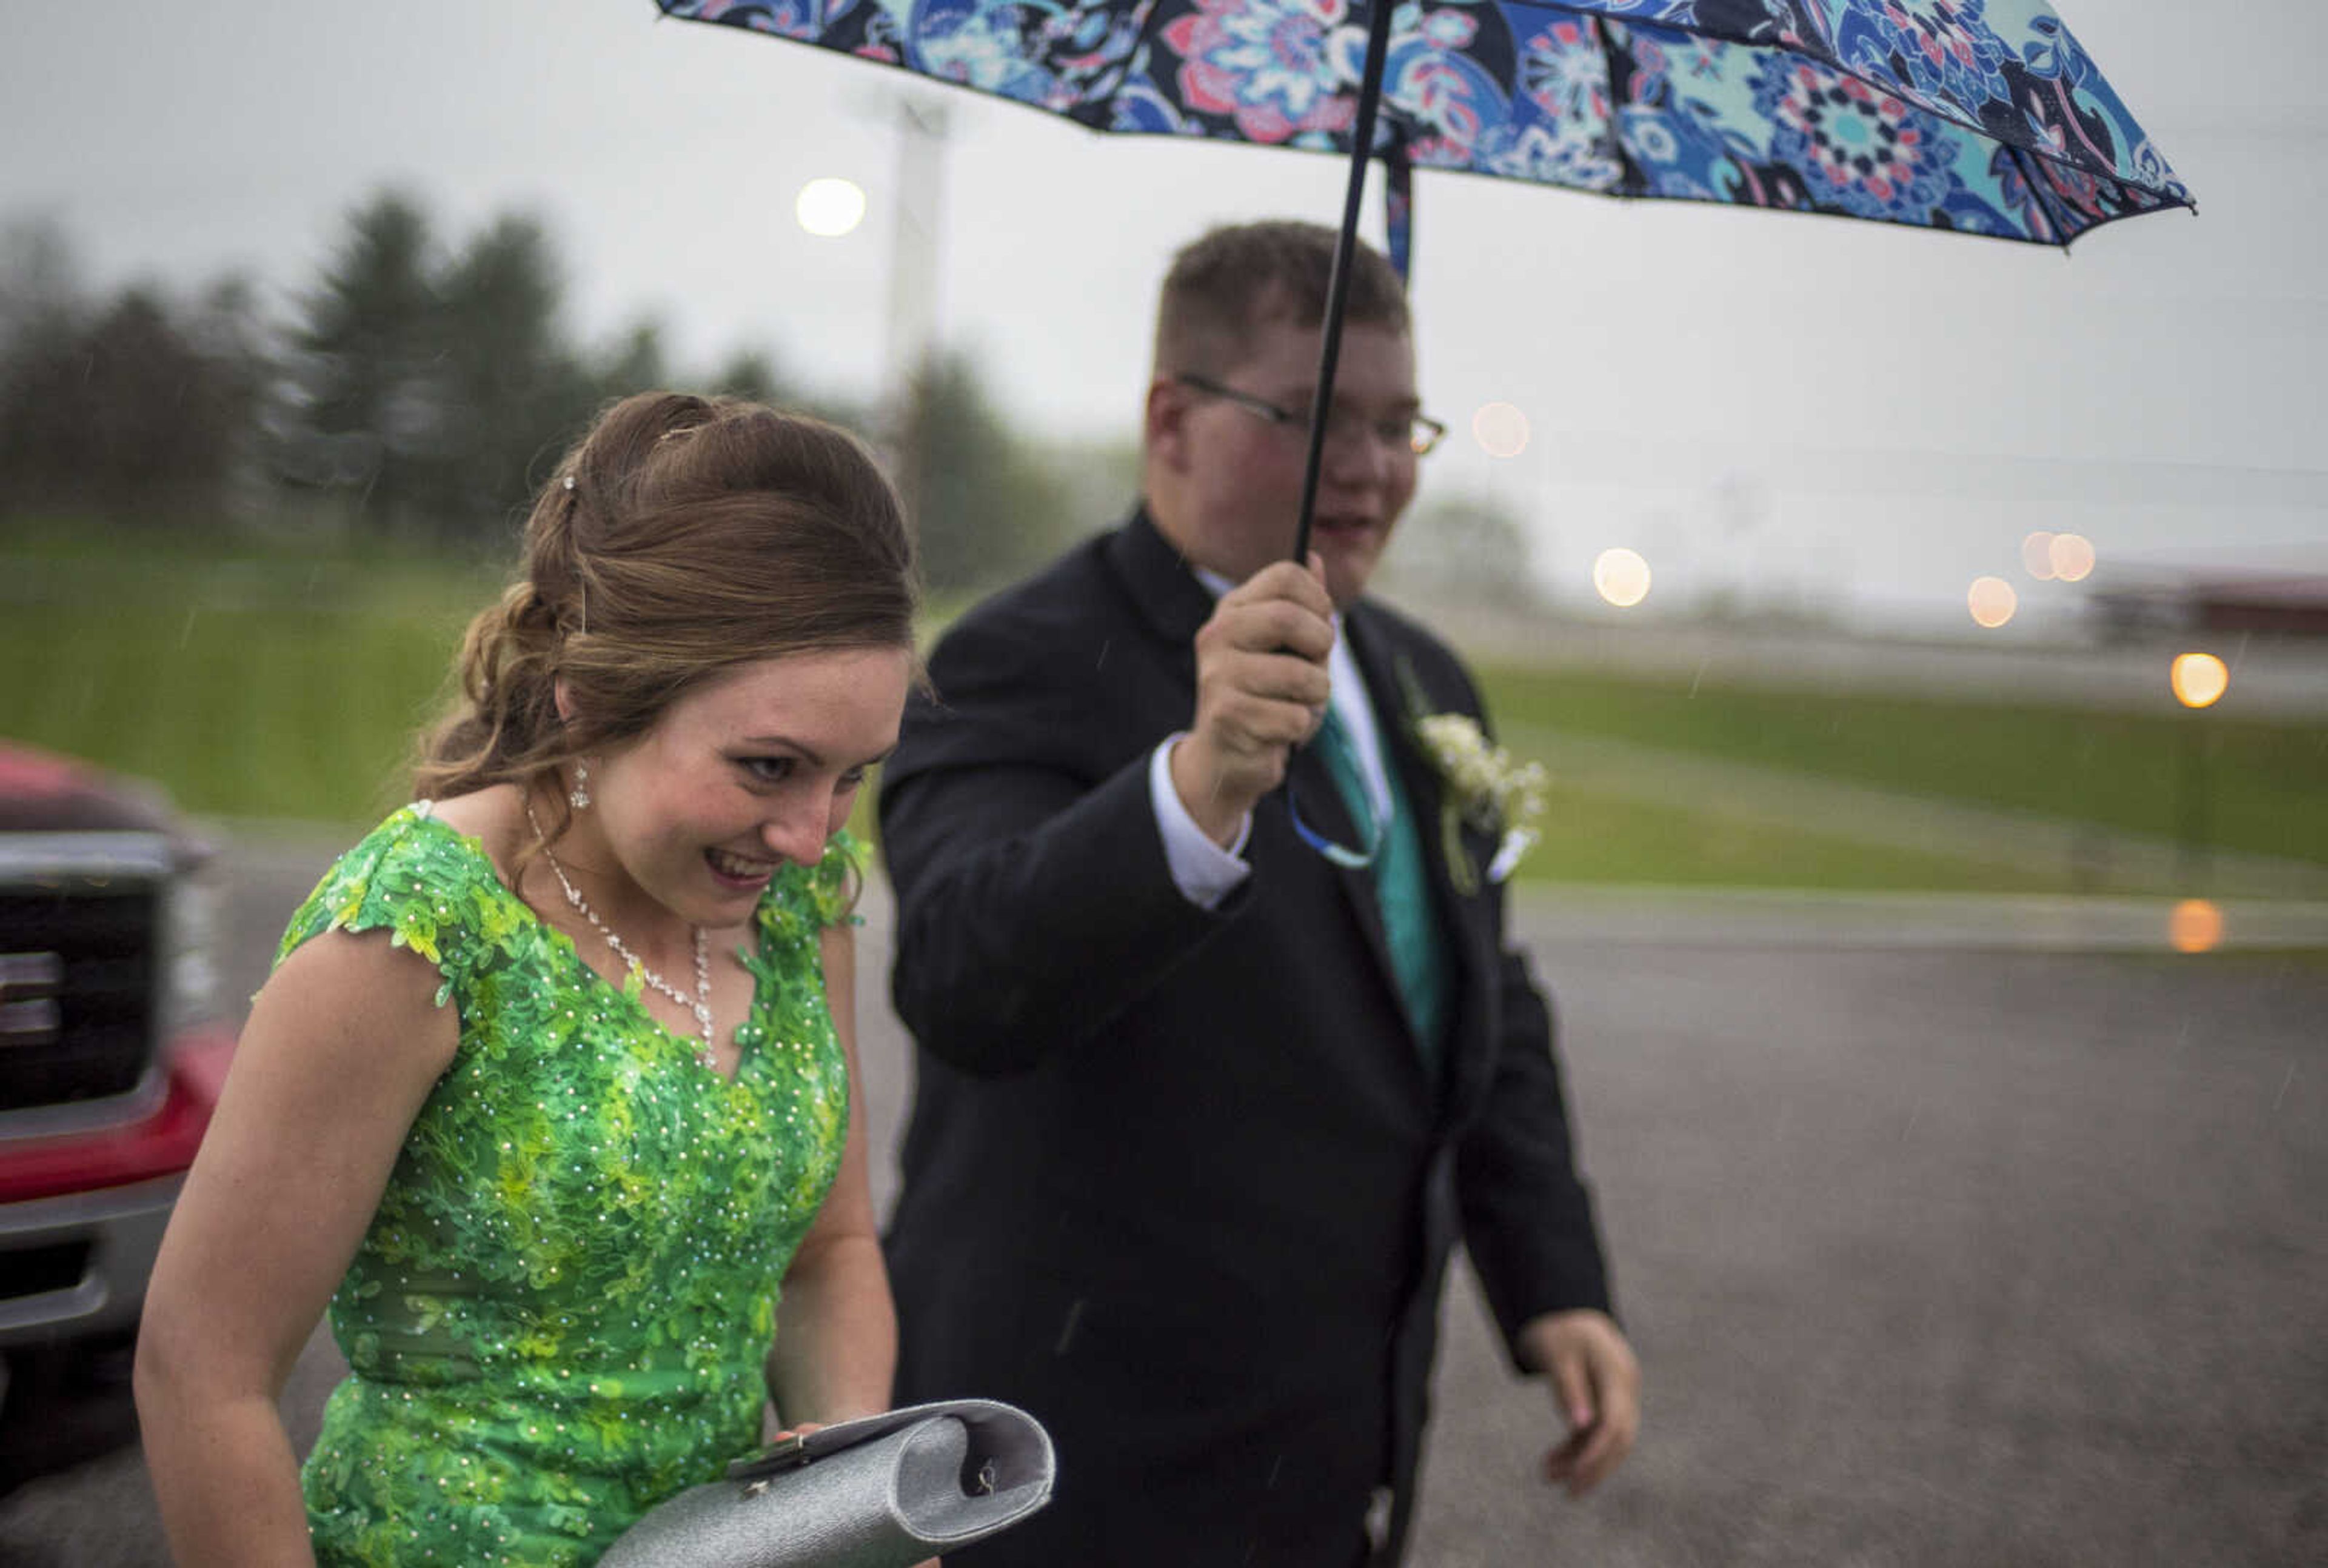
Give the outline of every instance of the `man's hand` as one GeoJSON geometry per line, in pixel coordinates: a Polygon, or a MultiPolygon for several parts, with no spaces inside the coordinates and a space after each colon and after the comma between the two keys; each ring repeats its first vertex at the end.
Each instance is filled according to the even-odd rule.
{"type": "Polygon", "coordinates": [[[1565,1484],[1572,1496],[1582,1497],[1612,1471],[1631,1450],[1639,1422],[1639,1368],[1630,1347],[1613,1320],[1600,1311],[1583,1310],[1545,1314],[1528,1322],[1519,1333],[1524,1359],[1546,1375],[1569,1431],[1567,1438],[1545,1457],[1546,1481],[1565,1484]]]}
{"type": "Polygon", "coordinates": [[[1322,560],[1313,552],[1307,570],[1288,561],[1272,564],[1225,596],[1195,639],[1197,668],[1197,704],[1189,733],[1173,750],[1169,763],[1173,787],[1198,828],[1225,848],[1234,840],[1244,818],[1283,777],[1291,746],[1310,736],[1330,696],[1326,662],[1334,640],[1331,602],[1324,585],[1322,560]]]}

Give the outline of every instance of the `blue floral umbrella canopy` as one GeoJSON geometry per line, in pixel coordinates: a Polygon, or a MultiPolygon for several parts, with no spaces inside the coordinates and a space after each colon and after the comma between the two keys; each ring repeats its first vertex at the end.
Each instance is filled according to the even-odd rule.
{"type": "Polygon", "coordinates": [[[1408,271],[1412,168],[1448,169],[1600,192],[1824,213],[2062,246],[2101,223],[2171,206],[2195,207],[2188,192],[2057,14],[2032,0],[1403,0],[1385,14],[1379,0],[657,0],[665,14],[747,28],[877,61],[1048,110],[1100,131],[1206,136],[1345,154],[1354,161],[1327,305],[1304,483],[1289,556],[1306,559],[1336,367],[1347,270],[1364,182],[1359,147],[1387,164],[1389,254],[1403,277],[1408,271]]]}
{"type": "MultiPolygon", "coordinates": [[[[1393,169],[1393,258],[1404,264],[1403,173],[1408,167],[1467,172],[1625,197],[1676,199],[1841,215],[2060,246],[2114,219],[2192,203],[2188,192],[2057,14],[2032,0],[1507,0],[1446,4],[1407,0],[1393,10],[1374,149],[1393,169]]],[[[1366,0],[657,0],[667,14],[746,28],[880,61],[1047,110],[1101,131],[1197,136],[1349,154],[1370,20],[1366,0]]]]}

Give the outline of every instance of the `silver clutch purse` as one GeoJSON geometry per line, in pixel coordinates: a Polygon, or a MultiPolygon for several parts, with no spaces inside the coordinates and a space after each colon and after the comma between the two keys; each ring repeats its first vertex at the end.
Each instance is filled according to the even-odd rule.
{"type": "Polygon", "coordinates": [[[728,1467],[727,1479],[690,1488],[646,1513],[599,1558],[600,1568],[905,1568],[998,1533],[1043,1507],[1051,1495],[1056,1465],[1048,1434],[1029,1414],[1000,1402],[962,1399],[908,1407],[791,1437],[728,1467]]]}

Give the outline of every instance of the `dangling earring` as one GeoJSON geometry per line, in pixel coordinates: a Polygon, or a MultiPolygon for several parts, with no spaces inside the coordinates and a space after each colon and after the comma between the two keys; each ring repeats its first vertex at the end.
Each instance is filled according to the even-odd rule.
{"type": "Polygon", "coordinates": [[[569,803],[573,809],[577,812],[587,809],[591,803],[591,797],[588,792],[587,763],[578,757],[575,762],[573,787],[569,794],[569,803]]]}

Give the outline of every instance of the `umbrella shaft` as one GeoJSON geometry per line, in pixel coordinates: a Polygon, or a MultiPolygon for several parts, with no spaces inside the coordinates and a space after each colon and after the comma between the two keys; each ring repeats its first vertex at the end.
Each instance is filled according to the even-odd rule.
{"type": "Polygon", "coordinates": [[[1338,364],[1349,271],[1355,248],[1394,6],[1391,0],[1372,0],[1368,39],[1353,134],[1351,166],[1343,217],[1333,261],[1321,332],[1320,365],[1312,411],[1300,503],[1291,559],[1306,562],[1338,364]]]}

